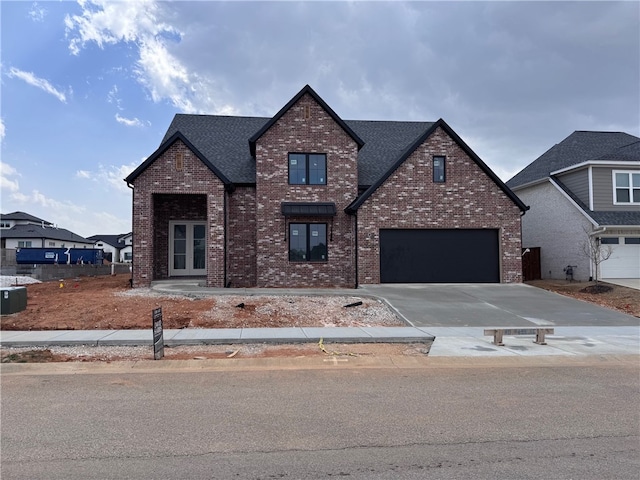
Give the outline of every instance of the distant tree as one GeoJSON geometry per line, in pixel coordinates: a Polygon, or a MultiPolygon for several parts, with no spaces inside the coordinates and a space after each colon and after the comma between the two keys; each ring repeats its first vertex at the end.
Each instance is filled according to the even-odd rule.
{"type": "Polygon", "coordinates": [[[585,234],[585,238],[582,244],[582,252],[584,256],[588,258],[593,266],[595,267],[594,272],[594,280],[597,287],[600,278],[599,277],[600,264],[609,259],[612,253],[612,249],[611,245],[603,245],[600,237],[588,228],[587,227],[583,227],[585,234]]]}

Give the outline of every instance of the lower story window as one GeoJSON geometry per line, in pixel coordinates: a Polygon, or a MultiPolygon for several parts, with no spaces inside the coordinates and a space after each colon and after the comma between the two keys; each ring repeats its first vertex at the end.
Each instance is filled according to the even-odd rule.
{"type": "Polygon", "coordinates": [[[18,247],[21,248],[31,248],[32,246],[32,242],[30,241],[18,241],[18,247]]]}
{"type": "Polygon", "coordinates": [[[289,260],[293,262],[303,262],[308,261],[327,262],[327,224],[321,224],[291,223],[289,226],[289,260]]]}

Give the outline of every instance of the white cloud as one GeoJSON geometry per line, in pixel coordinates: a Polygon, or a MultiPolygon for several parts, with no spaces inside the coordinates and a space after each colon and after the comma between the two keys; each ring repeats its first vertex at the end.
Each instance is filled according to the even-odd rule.
{"type": "Polygon", "coordinates": [[[143,122],[137,118],[130,119],[123,117],[116,113],[115,118],[117,122],[130,127],[140,127],[145,126],[143,122]]]}
{"type": "Polygon", "coordinates": [[[47,13],[47,11],[36,2],[35,1],[32,5],[31,9],[29,10],[28,14],[31,19],[36,22],[43,22],[45,17],[47,13]]]}
{"type": "Polygon", "coordinates": [[[3,191],[17,192],[19,189],[19,182],[8,177],[19,176],[18,172],[15,168],[4,162],[0,162],[0,186],[3,191]]]}
{"type": "Polygon", "coordinates": [[[137,80],[148,92],[153,102],[167,101],[182,112],[189,113],[205,113],[234,114],[238,113],[236,108],[219,100],[220,87],[209,77],[204,77],[195,72],[190,71],[179,58],[171,53],[169,47],[181,41],[184,35],[179,29],[163,21],[163,17],[168,17],[167,4],[161,3],[151,0],[143,0],[135,2],[109,2],[105,0],[84,0],[79,2],[82,9],[82,14],[65,17],[66,32],[71,53],[78,56],[88,43],[94,43],[101,49],[108,45],[114,45],[122,42],[129,44],[137,49],[138,57],[134,70],[137,80]]]}
{"type": "Polygon", "coordinates": [[[5,126],[4,121],[1,117],[0,119],[0,141],[4,139],[6,130],[5,131],[5,126]]]}
{"type": "Polygon", "coordinates": [[[116,166],[112,165],[108,167],[101,166],[99,171],[98,176],[101,181],[106,181],[110,186],[116,190],[129,193],[131,191],[124,180],[138,165],[136,164],[130,164],[128,165],[124,165],[116,166]]]}
{"type": "Polygon", "coordinates": [[[121,100],[118,95],[118,89],[117,85],[114,85],[112,89],[108,92],[107,99],[108,103],[114,104],[116,106],[118,110],[122,111],[124,109],[121,105],[121,100]]]}
{"type": "Polygon", "coordinates": [[[46,80],[35,76],[32,72],[26,72],[13,67],[9,71],[8,76],[12,78],[16,77],[24,81],[28,84],[38,88],[58,98],[61,102],[66,103],[66,98],[65,94],[54,87],[46,80]]]}
{"type": "Polygon", "coordinates": [[[33,205],[52,209],[53,210],[59,210],[77,214],[85,212],[85,208],[74,204],[68,201],[63,202],[47,197],[37,190],[33,190],[31,194],[27,195],[20,192],[11,193],[11,198],[14,202],[28,206],[33,205]]]}
{"type": "Polygon", "coordinates": [[[113,165],[106,166],[100,165],[97,171],[78,170],[75,175],[75,178],[82,179],[88,179],[106,186],[116,191],[123,193],[130,193],[131,191],[124,180],[139,165],[133,162],[132,164],[119,166],[113,165]]]}

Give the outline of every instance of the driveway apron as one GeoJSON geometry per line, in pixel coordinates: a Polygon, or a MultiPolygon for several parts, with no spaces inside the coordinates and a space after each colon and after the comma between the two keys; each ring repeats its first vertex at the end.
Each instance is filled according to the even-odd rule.
{"type": "Polygon", "coordinates": [[[510,326],[517,327],[546,326],[635,326],[640,324],[640,319],[622,313],[524,284],[384,284],[361,286],[363,292],[383,298],[412,325],[418,327],[465,327],[469,326],[482,327],[488,326],[505,327],[510,326]]]}

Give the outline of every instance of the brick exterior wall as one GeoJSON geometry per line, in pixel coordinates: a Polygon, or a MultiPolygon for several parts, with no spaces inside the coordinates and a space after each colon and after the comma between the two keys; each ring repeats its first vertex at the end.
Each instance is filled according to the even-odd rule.
{"type": "Polygon", "coordinates": [[[150,165],[135,179],[133,197],[133,283],[134,287],[149,286],[152,280],[164,278],[168,273],[168,233],[170,220],[207,220],[208,231],[207,244],[207,286],[222,287],[225,283],[224,260],[225,237],[224,226],[225,191],[223,183],[209,170],[185,144],[178,140],[150,165]]]}
{"type": "Polygon", "coordinates": [[[521,245],[521,223],[520,210],[460,147],[440,127],[368,198],[358,211],[358,281],[362,284],[380,284],[380,262],[379,229],[391,228],[484,228],[499,229],[502,282],[522,282],[521,245]],[[446,183],[433,183],[432,160],[433,155],[446,155],[446,183]]]}
{"type": "Polygon", "coordinates": [[[256,243],[256,187],[239,187],[228,197],[227,220],[228,229],[227,252],[227,281],[231,287],[253,287],[257,284],[256,243]]]}
{"type": "Polygon", "coordinates": [[[344,213],[344,209],[357,195],[357,144],[324,110],[310,95],[306,94],[287,111],[256,143],[256,218],[257,236],[256,251],[258,287],[295,287],[330,286],[351,287],[355,285],[355,242],[354,219],[344,213]],[[327,223],[328,262],[290,262],[288,256],[288,223],[327,223]],[[327,185],[288,185],[288,153],[325,153],[327,161],[327,185]],[[332,219],[322,218],[285,218],[280,211],[282,202],[335,202],[338,214],[332,219]]]}

